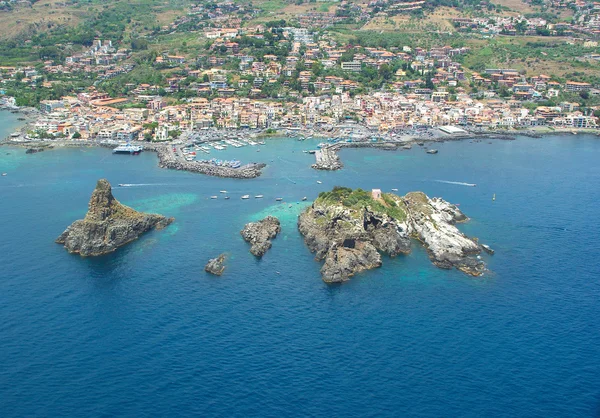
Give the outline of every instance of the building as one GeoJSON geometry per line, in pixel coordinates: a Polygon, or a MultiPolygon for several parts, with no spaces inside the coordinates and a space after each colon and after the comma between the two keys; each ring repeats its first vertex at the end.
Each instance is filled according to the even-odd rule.
{"type": "Polygon", "coordinates": [[[40,110],[44,113],[50,113],[59,108],[64,108],[64,102],[59,100],[45,100],[40,102],[40,110]]]}
{"type": "Polygon", "coordinates": [[[357,61],[351,61],[347,62],[342,62],[341,67],[344,71],[355,72],[361,72],[362,68],[362,63],[357,61]]]}
{"type": "Polygon", "coordinates": [[[583,82],[568,81],[565,86],[567,91],[572,92],[576,92],[587,91],[591,89],[591,84],[583,82]]]}

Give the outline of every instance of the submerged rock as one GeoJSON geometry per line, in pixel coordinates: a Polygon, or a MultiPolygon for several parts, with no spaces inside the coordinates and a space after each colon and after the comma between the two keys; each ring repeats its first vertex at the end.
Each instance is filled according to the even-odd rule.
{"type": "Polygon", "coordinates": [[[271,247],[271,239],[275,238],[281,230],[280,222],[276,217],[268,216],[260,221],[253,223],[249,223],[245,225],[244,229],[240,232],[244,240],[252,244],[250,252],[257,257],[262,257],[271,247]]]}
{"type": "Polygon", "coordinates": [[[84,219],[75,221],[59,236],[56,242],[64,245],[67,250],[72,253],[78,253],[83,256],[96,256],[109,253],[126,244],[136,239],[142,234],[154,228],[161,229],[173,222],[174,218],[167,218],[163,215],[142,213],[122,204],[113,197],[110,183],[105,178],[98,181],[89,203],[88,211],[84,219]]]}
{"type": "Polygon", "coordinates": [[[206,265],[205,267],[205,271],[214,275],[221,276],[225,268],[224,261],[225,263],[226,256],[225,254],[221,254],[216,258],[210,259],[206,265]]]}
{"type": "Polygon", "coordinates": [[[456,228],[455,223],[469,220],[456,206],[438,198],[431,199],[421,192],[414,192],[402,197],[393,194],[381,193],[372,194],[363,190],[336,187],[330,192],[321,193],[318,199],[299,216],[298,227],[310,251],[315,253],[317,260],[326,260],[321,272],[325,282],[342,282],[358,272],[381,266],[380,253],[392,256],[409,253],[411,249],[411,237],[419,240],[426,248],[431,261],[440,268],[456,268],[475,277],[483,274],[485,266],[482,261],[472,256],[480,253],[482,248],[475,239],[468,238],[456,228]]]}

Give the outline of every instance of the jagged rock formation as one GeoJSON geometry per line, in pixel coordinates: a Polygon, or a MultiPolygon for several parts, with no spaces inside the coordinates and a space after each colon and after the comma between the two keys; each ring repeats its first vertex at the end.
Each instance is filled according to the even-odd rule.
{"type": "Polygon", "coordinates": [[[417,239],[425,246],[432,262],[440,268],[456,268],[470,275],[477,276],[482,275],[485,268],[484,263],[472,255],[480,254],[482,247],[475,239],[468,238],[456,228],[455,223],[469,220],[456,206],[438,198],[431,199],[421,192],[412,192],[403,197],[385,193],[375,199],[369,192],[336,187],[333,191],[321,193],[318,199],[299,216],[298,227],[309,249],[316,254],[316,260],[325,260],[321,273],[325,282],[343,282],[358,272],[381,266],[380,253],[394,256],[411,252],[411,238],[417,239]]]}
{"type": "Polygon", "coordinates": [[[323,280],[329,283],[334,283],[346,281],[351,276],[362,271],[379,267],[382,265],[381,256],[375,247],[370,242],[357,241],[353,247],[347,247],[343,245],[336,245],[328,251],[321,271],[323,280]]]}
{"type": "Polygon", "coordinates": [[[316,163],[311,166],[312,168],[320,170],[329,170],[334,171],[342,168],[343,166],[334,148],[330,147],[325,147],[315,152],[316,163]]]}
{"type": "Polygon", "coordinates": [[[270,240],[276,237],[281,230],[280,223],[276,217],[268,216],[259,222],[246,224],[243,230],[240,232],[245,241],[252,244],[250,252],[257,257],[261,258],[272,245],[270,240]]]}
{"type": "Polygon", "coordinates": [[[89,203],[88,211],[84,219],[75,221],[59,236],[56,242],[64,245],[67,250],[72,253],[78,253],[83,256],[96,256],[109,253],[126,244],[136,239],[142,234],[154,228],[161,229],[173,222],[174,218],[169,218],[156,214],[144,214],[122,204],[113,197],[110,183],[105,178],[98,181],[89,203]]]}
{"type": "Polygon", "coordinates": [[[226,256],[225,254],[221,254],[216,258],[210,259],[206,265],[205,267],[205,271],[214,275],[221,276],[225,268],[224,261],[225,263],[226,256]]]}

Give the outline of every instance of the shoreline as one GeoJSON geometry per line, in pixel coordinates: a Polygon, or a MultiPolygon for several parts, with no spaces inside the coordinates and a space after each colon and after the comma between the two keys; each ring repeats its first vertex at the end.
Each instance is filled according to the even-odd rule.
{"type": "MultiPolygon", "coordinates": [[[[356,129],[361,131],[361,141],[328,143],[315,153],[316,161],[311,167],[318,170],[338,170],[344,168],[337,152],[345,148],[376,148],[393,151],[401,149],[409,149],[416,145],[421,146],[426,150],[431,143],[441,143],[449,141],[479,141],[489,139],[514,140],[519,137],[542,138],[549,135],[580,135],[600,136],[600,131],[587,128],[554,128],[542,127],[538,129],[503,129],[483,131],[475,130],[457,134],[446,134],[437,127],[428,128],[417,135],[390,133],[371,133],[369,129],[361,125],[356,125],[356,129]],[[368,139],[374,137],[383,139],[373,142],[368,139]]],[[[197,161],[188,161],[173,150],[185,142],[181,140],[175,142],[163,143],[134,142],[146,151],[155,152],[158,157],[158,164],[160,168],[184,171],[217,177],[247,179],[259,177],[266,163],[251,163],[239,168],[224,167],[197,161]]],[[[11,146],[27,148],[28,154],[48,149],[70,147],[97,147],[112,148],[121,144],[117,141],[75,140],[70,139],[47,140],[27,139],[27,132],[32,124],[40,115],[40,111],[34,108],[15,108],[4,106],[0,110],[23,115],[23,124],[7,137],[0,140],[0,146],[11,146]]],[[[309,127],[299,137],[298,133],[286,128],[271,133],[253,131],[212,129],[204,132],[212,136],[206,142],[215,142],[233,134],[238,137],[273,139],[277,138],[302,141],[306,139],[325,139],[335,137],[334,132],[324,132],[309,127]]],[[[199,132],[190,132],[191,136],[199,132]]]]}

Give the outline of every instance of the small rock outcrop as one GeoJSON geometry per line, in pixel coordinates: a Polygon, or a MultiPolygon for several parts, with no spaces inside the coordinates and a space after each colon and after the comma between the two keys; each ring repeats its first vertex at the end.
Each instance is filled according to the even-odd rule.
{"type": "Polygon", "coordinates": [[[75,221],[59,236],[56,242],[63,245],[71,253],[77,253],[83,256],[96,256],[109,253],[126,244],[136,239],[142,234],[152,229],[161,229],[173,222],[174,218],[167,218],[163,215],[142,213],[122,204],[113,197],[110,183],[105,178],[98,181],[89,203],[88,211],[84,219],[75,221]]]}
{"type": "Polygon", "coordinates": [[[311,166],[312,168],[320,170],[330,170],[332,171],[341,169],[343,166],[334,148],[330,147],[325,147],[315,152],[316,163],[311,166]]]}
{"type": "Polygon", "coordinates": [[[250,252],[257,257],[262,257],[271,247],[271,239],[275,238],[281,230],[280,222],[276,217],[268,216],[260,221],[246,224],[242,231],[240,233],[245,241],[251,244],[250,252]]]}
{"type": "Polygon", "coordinates": [[[477,241],[466,236],[457,229],[455,224],[469,220],[456,206],[438,198],[431,199],[421,192],[412,192],[403,197],[386,193],[375,195],[360,189],[354,190],[337,186],[330,192],[322,192],[314,203],[299,215],[298,228],[311,252],[315,252],[317,260],[326,260],[321,272],[324,282],[339,282],[347,280],[356,273],[381,266],[380,253],[392,256],[411,253],[411,239],[416,239],[424,245],[432,262],[440,268],[456,268],[470,275],[479,276],[485,271],[485,264],[475,256],[485,249],[477,241]]]}
{"type": "Polygon", "coordinates": [[[225,254],[221,254],[216,258],[210,259],[206,265],[205,267],[205,271],[214,275],[221,276],[225,268],[224,261],[225,263],[226,256],[225,254]]]}

